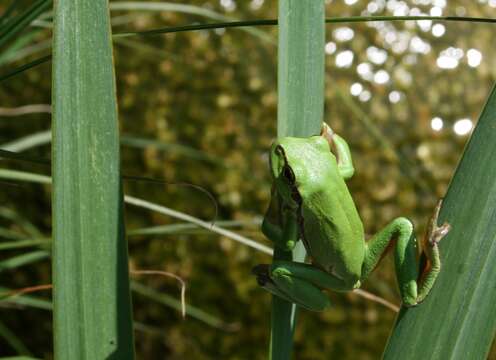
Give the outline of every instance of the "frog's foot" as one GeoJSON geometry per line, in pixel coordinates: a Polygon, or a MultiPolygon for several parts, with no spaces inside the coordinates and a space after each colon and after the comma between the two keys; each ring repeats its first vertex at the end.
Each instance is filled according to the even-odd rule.
{"type": "Polygon", "coordinates": [[[430,220],[426,237],[424,244],[424,246],[428,245],[431,247],[437,247],[437,245],[446,234],[450,231],[451,227],[449,223],[446,222],[440,226],[437,225],[440,210],[442,203],[443,199],[440,199],[437,204],[433,215],[430,220]]]}
{"type": "Polygon", "coordinates": [[[436,246],[440,242],[442,238],[444,238],[450,230],[452,226],[448,223],[444,223],[444,224],[440,226],[436,226],[433,230],[429,235],[428,240],[431,246],[436,246]]]}
{"type": "Polygon", "coordinates": [[[278,289],[277,285],[272,279],[270,275],[271,271],[271,266],[268,264],[259,264],[252,269],[252,273],[257,276],[257,281],[258,285],[262,287],[274,295],[279,297],[289,302],[294,302],[294,300],[288,297],[285,293],[278,289]]]}
{"type": "Polygon", "coordinates": [[[296,304],[301,307],[314,311],[324,311],[330,304],[329,300],[325,294],[315,285],[303,279],[296,277],[291,268],[294,264],[287,266],[275,263],[271,265],[265,264],[258,265],[251,270],[257,277],[257,282],[264,288],[273,294],[285,300],[296,304]]]}
{"type": "Polygon", "coordinates": [[[441,262],[438,244],[446,234],[447,235],[451,228],[450,224],[446,222],[440,226],[437,225],[440,209],[442,204],[442,200],[440,200],[436,207],[433,215],[429,222],[427,231],[423,241],[423,254],[421,258],[421,272],[419,278],[418,291],[418,295],[414,304],[405,304],[408,305],[414,305],[422,302],[429,293],[432,288],[441,269],[441,262]]]}

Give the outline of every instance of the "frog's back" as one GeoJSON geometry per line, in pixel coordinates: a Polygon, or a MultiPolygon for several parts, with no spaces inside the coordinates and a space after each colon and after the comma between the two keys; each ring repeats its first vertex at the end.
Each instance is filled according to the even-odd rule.
{"type": "Polygon", "coordinates": [[[330,151],[320,152],[308,157],[305,168],[313,173],[306,173],[306,181],[297,185],[302,199],[301,209],[302,233],[305,246],[315,265],[344,279],[349,282],[354,282],[360,277],[364,256],[365,246],[363,226],[353,200],[345,182],[339,173],[335,156],[330,151]]]}
{"type": "MultiPolygon", "coordinates": [[[[315,265],[344,279],[354,283],[360,277],[364,256],[365,243],[363,233],[363,226],[351,198],[346,200],[344,196],[338,196],[329,203],[330,197],[319,193],[313,193],[309,201],[304,201],[301,208],[302,228],[305,246],[315,265]]],[[[346,190],[345,194],[350,195],[346,190]]]]}

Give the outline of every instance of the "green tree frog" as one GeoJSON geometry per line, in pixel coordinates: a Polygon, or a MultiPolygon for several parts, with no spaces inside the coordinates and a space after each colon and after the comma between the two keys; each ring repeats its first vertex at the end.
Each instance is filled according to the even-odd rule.
{"type": "Polygon", "coordinates": [[[349,148],[345,140],[333,132],[329,126],[323,124],[321,134],[307,138],[284,137],[275,141],[270,149],[270,168],[274,183],[271,202],[262,226],[263,233],[274,242],[275,246],[288,251],[301,239],[312,263],[302,263],[287,261],[275,261],[270,265],[264,263],[252,269],[260,285],[275,295],[309,310],[322,311],[331,304],[322,290],[350,291],[358,288],[374,269],[389,248],[394,248],[395,269],[402,301],[405,306],[413,306],[423,301],[430,291],[440,271],[440,259],[438,243],[449,231],[450,224],[436,225],[441,202],[437,206],[422,245],[426,261],[420,276],[417,261],[417,245],[412,224],[407,218],[401,217],[395,219],[369,241],[365,241],[363,226],[345,181],[353,176],[354,170],[349,148]]]}

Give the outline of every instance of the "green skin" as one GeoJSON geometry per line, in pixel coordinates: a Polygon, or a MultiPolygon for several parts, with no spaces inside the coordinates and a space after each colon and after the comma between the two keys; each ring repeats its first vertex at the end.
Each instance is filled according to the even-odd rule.
{"type": "Polygon", "coordinates": [[[353,176],[354,170],[348,145],[324,123],[321,135],[307,138],[296,138],[288,137],[277,140],[272,146],[270,153],[270,167],[274,182],[273,196],[262,227],[263,233],[281,249],[290,251],[301,238],[311,260],[311,264],[286,261],[275,261],[270,265],[263,264],[255,267],[253,271],[260,285],[275,295],[309,310],[322,311],[330,305],[329,299],[322,290],[347,291],[357,289],[373,270],[390,246],[394,247],[395,267],[403,304],[409,307],[418,304],[428,295],[440,270],[440,258],[437,244],[449,230],[449,224],[437,226],[437,216],[439,212],[440,202],[432,219],[423,245],[426,262],[419,280],[417,260],[417,246],[412,223],[404,217],[396,218],[381,231],[366,242],[362,223],[345,181],[353,176]]]}

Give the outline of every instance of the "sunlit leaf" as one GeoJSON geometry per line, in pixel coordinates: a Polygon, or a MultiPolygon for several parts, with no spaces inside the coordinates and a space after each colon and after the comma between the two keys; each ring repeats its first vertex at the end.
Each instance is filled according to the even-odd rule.
{"type": "Polygon", "coordinates": [[[402,308],[384,354],[384,359],[485,359],[496,331],[496,288],[493,283],[496,276],[496,188],[496,163],[494,159],[496,148],[496,90],[493,89],[449,187],[442,209],[439,224],[447,220],[453,228],[440,245],[442,270],[432,292],[421,305],[410,309],[402,308]]]}

